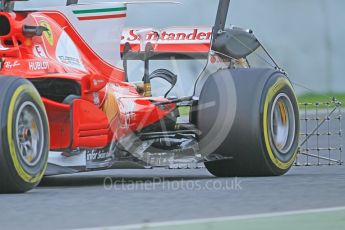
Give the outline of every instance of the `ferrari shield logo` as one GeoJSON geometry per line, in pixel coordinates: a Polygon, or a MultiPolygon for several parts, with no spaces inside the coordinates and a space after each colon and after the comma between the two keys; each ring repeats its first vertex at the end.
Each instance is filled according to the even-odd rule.
{"type": "Polygon", "coordinates": [[[46,30],[48,31],[43,32],[43,34],[46,39],[51,46],[55,45],[54,44],[54,37],[50,24],[46,21],[41,21],[40,24],[40,26],[42,26],[48,29],[46,30]]]}

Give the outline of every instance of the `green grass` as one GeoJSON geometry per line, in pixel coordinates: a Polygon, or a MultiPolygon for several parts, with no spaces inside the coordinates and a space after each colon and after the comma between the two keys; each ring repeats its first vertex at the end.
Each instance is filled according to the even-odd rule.
{"type": "MultiPolygon", "coordinates": [[[[315,104],[316,103],[320,103],[320,108],[326,108],[327,106],[326,102],[327,103],[332,102],[333,98],[334,98],[342,104],[344,104],[345,102],[345,94],[335,93],[318,94],[314,94],[310,93],[309,94],[305,94],[301,95],[298,96],[298,102],[300,103],[300,107],[303,108],[304,108],[303,102],[304,103],[311,103],[315,104]]],[[[333,103],[329,106],[333,107],[333,103]]]]}
{"type": "Polygon", "coordinates": [[[330,93],[328,94],[305,94],[298,96],[298,100],[300,103],[309,102],[313,103],[316,102],[330,102],[334,96],[338,101],[342,102],[345,102],[345,94],[334,94],[330,93]]]}
{"type": "MultiPolygon", "coordinates": [[[[298,101],[300,104],[300,108],[304,108],[304,105],[301,104],[306,103],[313,103],[313,104],[317,103],[321,103],[322,104],[318,107],[321,108],[325,108],[328,106],[324,103],[331,102],[333,97],[335,98],[344,105],[345,105],[345,92],[344,94],[336,93],[327,93],[325,94],[307,94],[299,95],[298,97],[298,101]]],[[[191,107],[185,106],[181,106],[183,107],[179,107],[180,115],[183,116],[189,116],[190,108],[191,107]]],[[[313,108],[315,106],[310,106],[310,108],[313,108]]],[[[333,105],[330,106],[333,107],[333,105]]]]}
{"type": "Polygon", "coordinates": [[[179,106],[179,111],[181,116],[189,116],[190,108],[189,106],[181,106],[180,108],[179,106]]]}

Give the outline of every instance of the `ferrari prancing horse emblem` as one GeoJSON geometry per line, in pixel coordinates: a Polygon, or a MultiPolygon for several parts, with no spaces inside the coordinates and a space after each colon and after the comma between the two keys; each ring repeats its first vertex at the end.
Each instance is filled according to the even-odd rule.
{"type": "Polygon", "coordinates": [[[40,26],[42,26],[48,29],[46,30],[48,31],[43,32],[44,36],[50,45],[53,46],[54,44],[54,37],[50,24],[46,21],[41,21],[40,24],[40,26]]]}

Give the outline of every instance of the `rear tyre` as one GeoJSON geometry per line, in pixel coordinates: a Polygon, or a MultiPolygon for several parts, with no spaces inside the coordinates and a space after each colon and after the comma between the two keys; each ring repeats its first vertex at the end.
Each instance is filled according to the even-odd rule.
{"type": "MultiPolygon", "coordinates": [[[[211,174],[220,177],[245,176],[276,176],[285,174],[291,167],[295,160],[298,148],[299,130],[299,114],[297,101],[291,83],[284,74],[273,70],[253,69],[241,69],[237,70],[221,70],[228,71],[227,78],[232,78],[235,85],[237,101],[235,120],[225,139],[217,149],[207,157],[211,160],[213,155],[220,160],[205,161],[205,166],[211,174]]],[[[219,92],[214,86],[221,84],[227,84],[228,80],[223,76],[227,75],[218,73],[208,79],[201,94],[199,103],[204,104],[209,102],[209,93],[217,91],[219,98],[229,98],[229,93],[223,91],[219,92]]],[[[222,111],[224,106],[233,106],[222,104],[216,101],[216,105],[208,111],[200,111],[200,115],[198,115],[198,125],[205,137],[213,124],[206,123],[204,116],[213,116],[217,117],[217,113],[222,111]]],[[[209,139],[201,141],[208,143],[213,141],[209,139]]],[[[217,121],[215,123],[220,122],[224,124],[226,121],[217,121]]]]}
{"type": "Polygon", "coordinates": [[[47,165],[49,146],[49,134],[48,121],[45,108],[38,92],[30,82],[24,79],[12,77],[0,77],[0,123],[1,127],[0,136],[0,193],[22,193],[30,190],[37,186],[41,180],[45,172],[47,165]]]}

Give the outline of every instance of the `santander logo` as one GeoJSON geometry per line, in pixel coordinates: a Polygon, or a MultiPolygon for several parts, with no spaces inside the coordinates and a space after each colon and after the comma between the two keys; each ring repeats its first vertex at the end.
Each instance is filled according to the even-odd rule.
{"type": "MultiPolygon", "coordinates": [[[[189,44],[209,44],[211,39],[212,33],[212,28],[208,27],[188,28],[184,27],[178,28],[180,27],[175,27],[162,30],[155,30],[147,33],[146,37],[146,41],[159,44],[176,44],[180,43],[185,44],[191,43],[189,44]]],[[[122,34],[121,40],[121,44],[128,42],[132,44],[140,44],[141,36],[138,32],[144,28],[125,28],[122,34]]]]}

